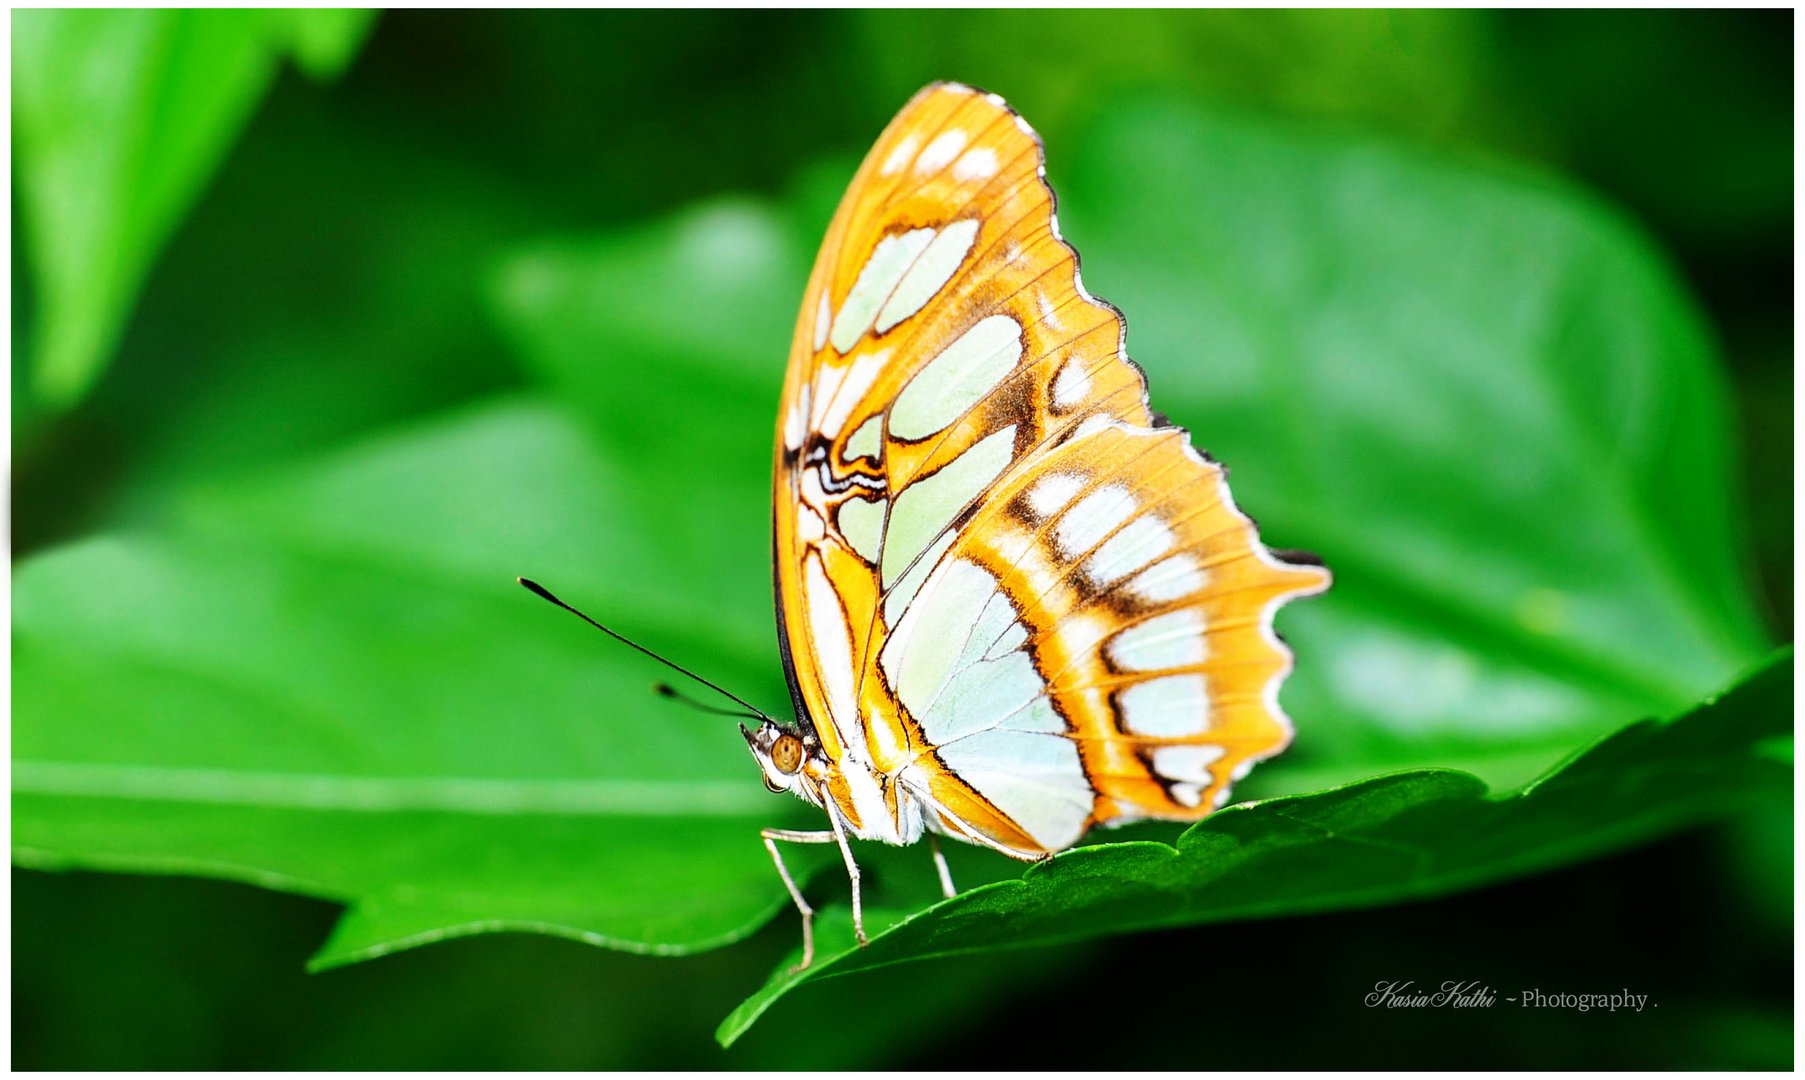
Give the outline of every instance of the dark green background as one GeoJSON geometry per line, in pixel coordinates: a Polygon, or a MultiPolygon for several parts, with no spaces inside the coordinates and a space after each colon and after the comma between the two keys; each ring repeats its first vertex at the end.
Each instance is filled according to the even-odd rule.
{"type": "MultiPolygon", "coordinates": [[[[1440,154],[1546,170],[1590,186],[1648,227],[1704,303],[1734,379],[1754,567],[1771,634],[1787,639],[1791,616],[1791,14],[1650,13],[744,14],[386,14],[342,81],[322,86],[285,70],[155,266],[115,358],[90,398],[66,415],[34,408],[15,374],[14,558],[105,528],[153,519],[163,486],[331,447],[359,433],[528,383],[481,301],[494,262],[532,240],[629,228],[706,197],[735,191],[781,196],[844,174],[898,105],[930,78],[961,78],[1005,93],[1058,151],[1129,97],[1231,104],[1282,123],[1385,132],[1440,154]]],[[[1611,859],[1430,905],[1115,938],[1062,950],[918,965],[814,986],[724,1054],[709,1033],[794,938],[787,919],[740,946],[680,960],[626,956],[546,938],[478,937],[310,977],[300,967],[329,929],[335,907],[217,882],[14,871],[14,1064],[24,1068],[865,1066],[870,1067],[1786,1067],[1791,1058],[1791,807],[1779,807],[1611,859]],[[1631,988],[1661,1004],[1642,1016],[1513,1011],[1375,1013],[1360,1002],[1375,981],[1481,979],[1499,991],[1631,988]],[[910,1004],[943,981],[984,988],[984,1009],[919,1030],[910,1004]]],[[[15,250],[15,310],[31,311],[31,274],[15,250]]]]}

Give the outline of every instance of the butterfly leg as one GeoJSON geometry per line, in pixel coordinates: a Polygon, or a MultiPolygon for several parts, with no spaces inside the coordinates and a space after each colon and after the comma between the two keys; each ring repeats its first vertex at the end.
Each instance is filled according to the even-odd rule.
{"type": "MultiPolygon", "coordinates": [[[[787,870],[775,842],[779,840],[798,843],[830,843],[839,838],[837,832],[800,831],[767,828],[761,830],[761,836],[783,882],[802,916],[803,952],[801,961],[789,971],[794,974],[811,966],[814,948],[812,929],[813,908],[806,901],[787,870]]],[[[856,890],[855,886],[855,911],[856,907],[856,890]]]]}
{"type": "Polygon", "coordinates": [[[944,897],[951,898],[958,894],[951,877],[949,868],[936,836],[930,831],[927,836],[944,897]]]}
{"type": "Polygon", "coordinates": [[[853,921],[856,940],[861,948],[867,946],[867,938],[862,919],[861,880],[860,871],[854,859],[841,822],[838,815],[830,808],[828,816],[833,829],[833,837],[838,843],[848,872],[851,888],[853,921]]]}

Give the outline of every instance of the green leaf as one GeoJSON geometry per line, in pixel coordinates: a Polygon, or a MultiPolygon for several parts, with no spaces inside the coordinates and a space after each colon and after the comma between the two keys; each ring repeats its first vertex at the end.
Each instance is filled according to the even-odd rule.
{"type": "Polygon", "coordinates": [[[853,945],[849,917],[822,921],[814,965],[791,975],[792,954],[769,983],[727,1018],[716,1035],[729,1045],[784,993],[811,980],[933,957],[1063,943],[1108,933],[1332,910],[1423,898],[1581,859],[1745,806],[1791,786],[1791,768],[1764,758],[1756,746],[1791,729],[1792,652],[1786,647],[1723,696],[1671,722],[1646,721],[1623,728],[1522,790],[1495,796],[1472,774],[1449,770],[1419,770],[1381,776],[1333,790],[1230,807],[1189,828],[1173,845],[1143,841],[1076,848],[1030,868],[1020,879],[984,885],[900,920],[886,913],[867,924],[875,932],[864,950],[853,945]]]}
{"type": "Polygon", "coordinates": [[[1404,765],[1459,765],[1498,785],[1520,782],[1633,716],[1674,714],[1725,683],[1767,649],[1743,581],[1740,509],[1733,505],[1726,386],[1697,307],[1644,237],[1596,201],[1548,179],[1482,170],[1365,137],[1287,130],[1255,118],[1142,103],[1121,108],[1070,156],[1051,148],[1050,179],[1063,187],[1061,224],[1083,253],[1086,285],[1127,312],[1129,350],[1148,371],[1152,400],[1229,467],[1236,497],[1274,544],[1315,550],[1337,574],[1328,595],[1287,609],[1280,623],[1301,659],[1284,698],[1300,729],[1295,752],[1253,775],[1260,793],[1305,790],[1404,765]]]}
{"type": "MultiPolygon", "coordinates": [[[[665,223],[621,237],[553,241],[522,252],[502,265],[493,290],[499,323],[527,368],[592,417],[606,446],[641,469],[676,481],[700,476],[723,481],[728,497],[754,501],[745,520],[768,533],[770,453],[799,284],[807,275],[805,250],[794,228],[772,208],[740,199],[700,205],[665,223]]],[[[693,499],[675,498],[674,505],[695,504],[693,499]]]]}
{"type": "Polygon", "coordinates": [[[104,369],[153,260],[227,153],[289,51],[314,78],[334,77],[347,65],[371,24],[374,12],[306,11],[90,10],[20,11],[13,20],[14,112],[20,201],[37,307],[30,347],[33,391],[44,404],[62,408],[80,399],[104,369]]]}
{"type": "Polygon", "coordinates": [[[376,12],[370,9],[318,9],[287,10],[272,13],[289,19],[291,39],[289,46],[294,63],[306,76],[317,82],[333,81],[343,75],[374,27],[376,12]]]}
{"type": "Polygon", "coordinates": [[[731,723],[678,711],[647,692],[659,670],[525,593],[511,578],[531,570],[678,658],[708,657],[710,675],[774,702],[782,693],[767,621],[753,645],[655,586],[682,575],[681,553],[650,532],[613,526],[634,516],[632,476],[597,459],[588,438],[551,408],[525,403],[499,406],[351,450],[337,458],[193,494],[159,536],[99,537],[32,561],[17,574],[14,597],[13,855],[25,865],[213,874],[342,901],[352,908],[317,961],[323,966],[476,930],[532,929],[640,951],[679,953],[743,937],[786,902],[755,831],[804,809],[759,787],[731,723]]]}

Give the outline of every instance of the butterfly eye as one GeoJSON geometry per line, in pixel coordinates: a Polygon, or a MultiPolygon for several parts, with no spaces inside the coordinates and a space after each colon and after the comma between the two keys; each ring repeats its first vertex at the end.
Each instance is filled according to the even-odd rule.
{"type": "Polygon", "coordinates": [[[771,750],[771,760],[779,771],[787,775],[796,773],[802,764],[803,753],[801,740],[794,735],[783,734],[773,744],[771,750]]]}

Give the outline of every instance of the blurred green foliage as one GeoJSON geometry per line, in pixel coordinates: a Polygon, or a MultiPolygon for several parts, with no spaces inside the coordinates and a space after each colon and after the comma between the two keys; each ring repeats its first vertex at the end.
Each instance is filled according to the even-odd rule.
{"type": "MultiPolygon", "coordinates": [[[[202,14],[188,32],[261,71],[171,111],[130,87],[143,46],[100,47],[111,109],[179,125],[143,206],[119,195],[121,152],[29,88],[28,31],[15,16],[15,122],[25,243],[14,255],[32,332],[15,343],[15,704],[15,849],[38,863],[212,872],[358,903],[320,958],[330,963],[486,920],[673,948],[736,938],[782,905],[750,830],[800,809],[762,797],[734,737],[644,697],[646,673],[513,592],[506,575],[531,571],[762,701],[780,700],[768,611],[765,474],[782,350],[810,247],[855,160],[896,105],[929,78],[957,77],[1001,91],[1041,129],[1090,286],[1127,310],[1156,400],[1234,467],[1238,492],[1279,542],[1320,548],[1342,575],[1337,591],[1289,616],[1302,663],[1289,703],[1307,735],[1249,791],[1298,791],[1404,764],[1459,764],[1508,785],[1640,714],[1677,712],[1748,666],[1765,639],[1749,607],[1739,459],[1771,626],[1790,619],[1790,325],[1790,120],[1785,18],[1681,13],[739,13],[386,14],[339,84],[269,75],[285,50],[313,75],[356,48],[356,21],[231,33],[202,14]],[[47,196],[88,209],[63,246],[31,217],[53,157],[27,138],[33,126],[81,135],[69,161],[114,163],[47,196]],[[1550,173],[1588,182],[1652,227],[1706,301],[1701,316],[1636,229],[1550,173]],[[1725,394],[1712,339],[1723,341],[1736,393],[1725,394]],[[646,814],[645,801],[688,807],[688,818],[646,814]]],[[[386,961],[322,975],[383,1014],[482,1015],[499,1033],[458,1060],[521,1066],[930,1063],[1006,1019],[1027,985],[1126,985],[1139,952],[1053,952],[880,971],[788,999],[725,1060],[691,1046],[795,939],[784,917],[757,947],[692,959],[699,996],[653,963],[495,941],[459,944],[454,960],[386,961]],[[853,991],[918,1004],[915,1041],[849,1021],[853,991]],[[576,1043],[531,1018],[566,979],[582,986],[571,1024],[615,1016],[576,1043]]],[[[324,929],[315,909],[21,872],[15,934],[15,1060],[44,1067],[429,1064],[446,1052],[316,1004],[319,1041],[246,1043],[261,1021],[209,974],[186,998],[153,1001],[182,960],[84,930],[128,917],[139,939],[182,941],[194,897],[281,948],[244,979],[283,978],[324,929]],[[81,1037],[97,976],[118,1016],[170,1015],[135,1043],[81,1037]]],[[[1790,1060],[1790,987],[1760,981],[1764,952],[1790,940],[1782,798],[1719,843],[1640,863],[1663,914],[1718,881],[1758,916],[1719,920],[1719,970],[1650,1057],[1644,1028],[1620,1026],[1593,1059],[1501,1048],[1517,1018],[1489,1018],[1499,1048],[1441,1026],[1446,1064],[1768,1064],[1790,1060]]],[[[1630,978],[1573,961],[1598,946],[1583,917],[1547,938],[1492,927],[1490,953],[1433,934],[1447,900],[1382,933],[1358,980],[1400,961],[1437,980],[1447,959],[1529,977],[1630,978]]],[[[913,851],[877,861],[878,902],[910,910],[932,892],[913,851]]],[[[1145,1062],[1193,1061],[1195,1021],[1151,1007],[1145,1062]]],[[[1220,963],[1271,961],[1206,929],[1166,936],[1220,963]]],[[[1572,908],[1612,901],[1573,875],[1548,879],[1542,902],[1572,908]]],[[[1330,1031],[1359,1029],[1353,987],[1320,1005],[1330,1031]]],[[[957,852],[961,884],[1016,874],[978,852],[957,852]]],[[[94,41],[141,40],[97,22],[94,41]]]]}
{"type": "Polygon", "coordinates": [[[68,405],[84,394],[102,371],[150,264],[243,128],[286,55],[316,80],[339,75],[361,42],[373,13],[353,11],[157,11],[33,10],[14,17],[14,125],[21,168],[18,183],[39,306],[31,348],[33,396],[51,406],[68,405]]]}

